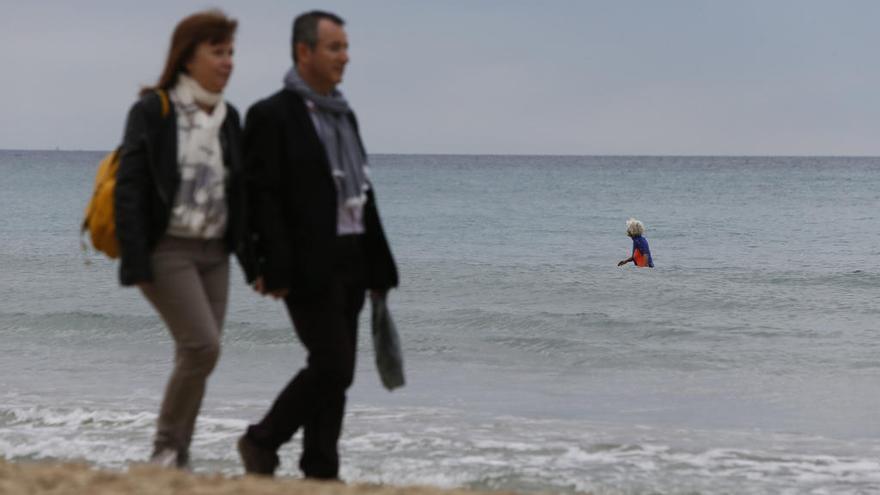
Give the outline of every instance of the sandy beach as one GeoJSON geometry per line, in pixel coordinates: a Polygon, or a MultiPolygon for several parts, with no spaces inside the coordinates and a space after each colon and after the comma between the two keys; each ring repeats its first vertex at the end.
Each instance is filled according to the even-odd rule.
{"type": "MultiPolygon", "coordinates": [[[[486,493],[464,490],[445,490],[431,487],[415,486],[400,487],[383,485],[353,484],[308,481],[288,478],[269,478],[250,476],[227,477],[220,475],[202,475],[144,465],[134,465],[126,473],[96,469],[85,464],[37,462],[31,463],[17,463],[0,460],[0,494],[61,495],[90,495],[135,494],[161,495],[168,494],[205,494],[220,495],[227,494],[272,495],[278,494],[293,495],[459,495],[486,493]]],[[[501,495],[510,494],[514,492],[490,492],[501,495]]]]}

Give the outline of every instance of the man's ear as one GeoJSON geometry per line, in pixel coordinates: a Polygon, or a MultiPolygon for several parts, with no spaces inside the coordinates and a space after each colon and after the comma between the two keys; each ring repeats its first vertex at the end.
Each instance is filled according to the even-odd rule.
{"type": "Polygon", "coordinates": [[[306,43],[298,42],[293,45],[293,51],[296,56],[296,60],[301,62],[308,57],[311,53],[311,49],[306,43]]]}

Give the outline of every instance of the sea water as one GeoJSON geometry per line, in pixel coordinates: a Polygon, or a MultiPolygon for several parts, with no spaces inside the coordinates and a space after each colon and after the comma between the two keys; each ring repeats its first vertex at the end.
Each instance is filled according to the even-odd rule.
{"type": "MultiPolygon", "coordinates": [[[[479,156],[376,155],[369,158],[378,204],[401,274],[401,287],[390,294],[390,306],[402,338],[408,384],[391,393],[380,386],[368,333],[368,310],[362,317],[356,382],[350,391],[341,448],[341,476],[348,481],[596,494],[761,493],[880,493],[880,281],[880,160],[874,158],[479,156]],[[616,267],[632,251],[624,222],[632,215],[645,222],[656,269],[616,267]]],[[[172,364],[173,346],[160,320],[136,289],[119,289],[115,263],[80,250],[78,230],[101,152],[0,151],[0,456],[13,460],[80,460],[116,470],[148,458],[161,394],[172,364]]],[[[234,443],[249,422],[258,421],[277,393],[303,365],[305,356],[281,304],[254,294],[234,264],[221,360],[209,384],[192,449],[195,472],[242,473],[234,443]]],[[[281,451],[281,475],[298,476],[299,435],[281,451]]]]}

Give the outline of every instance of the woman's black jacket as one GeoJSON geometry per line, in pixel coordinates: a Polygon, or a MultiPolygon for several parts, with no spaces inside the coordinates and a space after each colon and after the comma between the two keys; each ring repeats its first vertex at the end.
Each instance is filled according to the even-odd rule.
{"type": "MultiPolygon", "coordinates": [[[[157,93],[149,92],[133,105],[128,114],[114,196],[116,232],[120,247],[120,281],[123,286],[153,281],[151,253],[167,229],[174,200],[180,184],[177,153],[177,118],[172,104],[168,115],[162,116],[162,101],[157,93]]],[[[239,115],[235,108],[227,103],[227,114],[219,132],[226,175],[227,224],[225,242],[228,250],[235,253],[249,281],[253,279],[246,235],[245,193],[243,163],[241,149],[241,131],[239,115]]]]}

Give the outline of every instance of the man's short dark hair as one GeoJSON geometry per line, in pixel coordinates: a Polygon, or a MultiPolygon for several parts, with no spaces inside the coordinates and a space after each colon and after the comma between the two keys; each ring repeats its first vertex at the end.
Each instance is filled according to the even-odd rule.
{"type": "Polygon", "coordinates": [[[296,43],[305,43],[309,48],[314,49],[318,41],[318,24],[321,19],[326,19],[340,26],[344,26],[345,22],[341,17],[329,12],[317,10],[313,10],[302,14],[296,17],[293,23],[291,46],[295,63],[297,61],[296,54],[296,43]]]}

